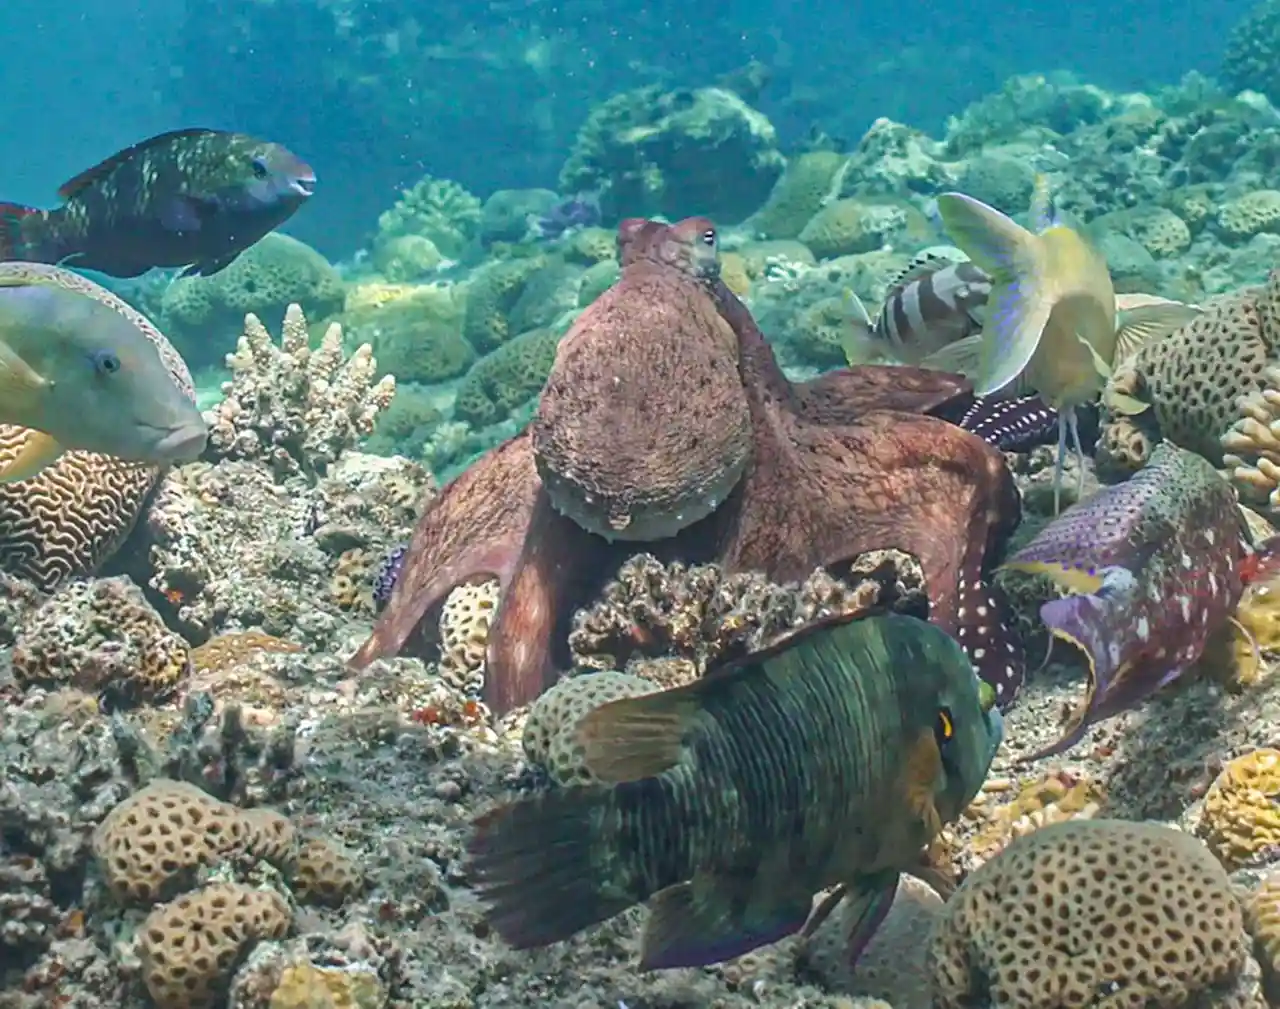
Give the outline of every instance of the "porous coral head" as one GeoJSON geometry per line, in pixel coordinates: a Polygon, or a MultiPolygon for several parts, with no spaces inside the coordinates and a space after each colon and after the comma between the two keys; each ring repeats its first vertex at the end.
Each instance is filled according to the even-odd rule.
{"type": "Polygon", "coordinates": [[[1018,839],[968,877],[948,904],[930,939],[927,961],[937,1009],[959,1009],[980,1003],[1034,1009],[1097,1005],[1133,1009],[1172,1009],[1234,985],[1248,957],[1242,910],[1224,868],[1195,837],[1158,824],[1094,819],[1052,825],[1018,839]]]}
{"type": "Polygon", "coordinates": [[[1280,749],[1262,748],[1235,758],[1225,765],[1206,793],[1197,833],[1229,871],[1261,860],[1280,850],[1280,813],[1272,797],[1280,793],[1280,749]]]}

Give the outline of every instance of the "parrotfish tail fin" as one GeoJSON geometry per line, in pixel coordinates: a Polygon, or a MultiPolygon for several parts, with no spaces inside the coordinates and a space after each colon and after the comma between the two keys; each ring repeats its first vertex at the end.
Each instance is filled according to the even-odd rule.
{"type": "Polygon", "coordinates": [[[663,889],[650,903],[650,913],[641,940],[640,970],[703,966],[731,959],[794,934],[802,929],[812,909],[809,894],[765,907],[753,900],[750,889],[756,881],[699,873],[692,880],[663,889]]]}
{"type": "Polygon", "coordinates": [[[1054,517],[1061,513],[1061,495],[1069,440],[1071,450],[1075,456],[1078,470],[1077,477],[1076,500],[1079,501],[1083,496],[1085,472],[1085,459],[1080,436],[1077,415],[1074,407],[1068,406],[1059,411],[1057,453],[1053,480],[1054,502],[1054,517]]]}
{"type": "Polygon", "coordinates": [[[468,846],[479,896],[489,907],[488,920],[497,933],[515,949],[541,947],[565,939],[634,905],[637,899],[610,888],[609,882],[596,874],[596,848],[610,792],[597,787],[572,787],[521,800],[485,813],[474,821],[475,832],[468,846]]]}
{"type": "Polygon", "coordinates": [[[1025,451],[1040,445],[1053,444],[1058,428],[1058,412],[1047,406],[1037,395],[1007,399],[988,396],[977,397],[960,420],[959,425],[1002,451],[1025,451]]]}
{"type": "Polygon", "coordinates": [[[1080,501],[1083,497],[1086,470],[1085,455],[1080,434],[1079,417],[1076,406],[1069,406],[1063,411],[1067,419],[1067,424],[1077,465],[1077,477],[1076,500],[1080,501]]]}
{"type": "Polygon", "coordinates": [[[15,260],[53,264],[63,257],[53,252],[46,254],[41,242],[33,242],[31,234],[37,221],[45,216],[40,210],[12,202],[0,202],[0,261],[10,261],[15,260]]]}
{"type": "Polygon", "coordinates": [[[960,193],[945,193],[938,197],[939,213],[952,240],[993,280],[981,346],[979,374],[973,376],[976,394],[986,396],[1007,386],[1025,369],[1035,353],[1054,304],[1037,237],[994,208],[960,193]]]}

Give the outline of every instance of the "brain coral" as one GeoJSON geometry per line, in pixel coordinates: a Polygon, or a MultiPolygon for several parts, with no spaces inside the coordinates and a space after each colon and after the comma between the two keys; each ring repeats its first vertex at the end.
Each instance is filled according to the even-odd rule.
{"type": "Polygon", "coordinates": [[[1272,857],[1280,845],[1280,811],[1273,798],[1280,793],[1280,749],[1262,748],[1235,758],[1226,764],[1206,793],[1197,832],[1222,863],[1231,870],[1272,857]]]}
{"type": "Polygon", "coordinates": [[[856,199],[842,199],[830,203],[817,212],[801,230],[799,239],[820,259],[873,251],[880,248],[908,225],[908,215],[906,209],[888,204],[869,203],[856,199]]]}
{"type": "Polygon", "coordinates": [[[1224,240],[1234,243],[1243,243],[1259,233],[1280,231],[1280,191],[1265,189],[1250,192],[1222,205],[1217,214],[1217,223],[1219,231],[1224,240]]]}
{"type": "Polygon", "coordinates": [[[1237,987],[1249,954],[1242,910],[1226,873],[1209,850],[1192,836],[1158,824],[1095,819],[1055,824],[1019,838],[967,877],[946,907],[929,940],[927,967],[933,978],[935,1009],[959,1009],[986,1004],[1023,1009],[1056,1009],[1087,1006],[1114,1009],[1174,1009],[1237,987]]]}
{"type": "Polygon", "coordinates": [[[341,277],[323,256],[302,242],[274,231],[240,255],[229,267],[210,277],[188,277],[175,280],[166,291],[162,301],[162,316],[165,327],[188,361],[194,364],[220,364],[222,355],[231,350],[247,313],[270,318],[280,317],[291,303],[298,303],[309,317],[320,321],[342,309],[346,291],[341,277]]]}
{"type": "Polygon", "coordinates": [[[434,178],[428,175],[423,177],[402,193],[394,206],[379,217],[377,235],[374,242],[376,256],[382,254],[382,247],[405,235],[427,237],[441,254],[451,259],[458,259],[478,233],[482,215],[481,201],[456,182],[434,178]]]}
{"type": "Polygon", "coordinates": [[[479,354],[486,354],[504,344],[517,332],[512,327],[510,317],[530,279],[546,265],[546,258],[541,256],[496,261],[478,269],[473,275],[469,284],[462,330],[464,338],[479,354]]]}

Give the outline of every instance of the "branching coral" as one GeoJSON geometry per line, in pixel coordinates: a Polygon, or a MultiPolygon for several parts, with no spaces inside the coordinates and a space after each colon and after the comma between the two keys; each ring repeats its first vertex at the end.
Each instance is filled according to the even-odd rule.
{"type": "Polygon", "coordinates": [[[269,463],[279,476],[323,473],[340,455],[372,432],[376,416],[390,404],[396,390],[393,375],[374,382],[378,367],[368,344],[358,347],[349,357],[344,355],[341,326],[331,323],[315,349],[311,348],[306,318],[295,303],[286,310],[281,343],[277,346],[260,320],[252,314],[246,315],[245,330],[235,353],[226,358],[234,378],[223,386],[224,399],[205,417],[211,428],[207,455],[213,459],[259,459],[269,463]]]}
{"type": "Polygon", "coordinates": [[[428,175],[403,192],[394,206],[379,217],[376,245],[384,246],[403,236],[421,236],[430,239],[441,254],[452,259],[458,258],[478,231],[481,218],[481,201],[456,182],[434,178],[428,175]]]}

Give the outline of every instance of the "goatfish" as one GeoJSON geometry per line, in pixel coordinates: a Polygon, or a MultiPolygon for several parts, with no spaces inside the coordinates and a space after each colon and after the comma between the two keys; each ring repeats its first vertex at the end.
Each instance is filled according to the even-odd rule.
{"type": "Polygon", "coordinates": [[[1044,603],[1039,617],[1054,638],[1068,641],[1086,657],[1089,679],[1086,695],[1057,741],[1026,760],[1059,754],[1077,743],[1091,725],[1132,708],[1183,674],[1202,654],[1210,636],[1232,619],[1246,582],[1262,562],[1253,560],[1248,533],[1232,489],[1208,461],[1167,441],[1156,446],[1147,465],[1127,482],[1108,487],[1053,520],[1003,566],[1011,570],[1042,574],[1076,594],[1044,603]]]}
{"type": "Polygon", "coordinates": [[[205,448],[208,429],[190,394],[178,385],[155,342],[120,299],[87,279],[52,265],[0,262],[0,422],[31,429],[17,457],[0,468],[0,483],[16,482],[36,475],[67,450],[87,451],[137,463],[170,464],[195,460],[205,448]]]}
{"type": "Polygon", "coordinates": [[[1003,735],[992,687],[983,684],[956,640],[928,622],[902,615],[841,615],[810,625],[687,686],[605,704],[583,718],[576,731],[588,766],[599,782],[557,790],[502,806],[479,817],[469,849],[492,927],[516,949],[549,945],[648,900],[650,912],[642,937],[641,970],[704,965],[732,958],[806,928],[815,892],[840,884],[859,910],[853,943],[859,950],[886,914],[902,872],[911,872],[928,843],[975,797],[1003,735]]]}
{"type": "Polygon", "coordinates": [[[65,183],[57,192],[64,205],[48,211],[13,203],[0,203],[0,260],[19,260],[94,270],[121,278],[138,276],[154,267],[184,267],[183,275],[214,275],[269,232],[285,222],[313,193],[317,177],[311,168],[283,146],[237,133],[192,127],[163,133],[120,151],[65,183]]]}
{"type": "Polygon", "coordinates": [[[950,237],[992,281],[981,332],[950,348],[952,370],[972,378],[977,396],[990,396],[1016,383],[1017,392],[1035,391],[1058,415],[1058,452],[1054,479],[1055,515],[1060,512],[1062,479],[1068,443],[1080,463],[1077,496],[1082,492],[1085,469],[1075,410],[1099,397],[1116,363],[1127,359],[1155,333],[1171,331],[1190,319],[1166,304],[1133,308],[1123,327],[1117,327],[1116,296],[1106,261],[1096,248],[1053,209],[1043,180],[1039,180],[1031,215],[1036,232],[1029,231],[1001,212],[967,195],[953,192],[938,196],[938,213],[950,237]]]}

